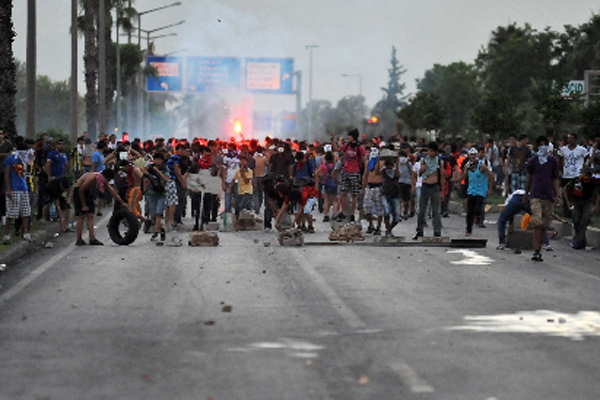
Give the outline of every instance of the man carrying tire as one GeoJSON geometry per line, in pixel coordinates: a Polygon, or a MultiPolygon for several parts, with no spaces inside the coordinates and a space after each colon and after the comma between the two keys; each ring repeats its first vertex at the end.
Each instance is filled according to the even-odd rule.
{"type": "Polygon", "coordinates": [[[90,172],[83,175],[77,182],[74,188],[73,195],[73,199],[76,218],[77,216],[76,231],[77,238],[76,245],[79,246],[86,245],[86,242],[82,239],[84,219],[87,223],[89,235],[89,245],[104,245],[95,237],[94,230],[94,216],[95,212],[94,197],[94,191],[96,187],[101,194],[108,193],[125,208],[131,211],[127,203],[123,201],[117,193],[109,183],[114,177],[114,170],[106,169],[101,172],[90,172]]]}

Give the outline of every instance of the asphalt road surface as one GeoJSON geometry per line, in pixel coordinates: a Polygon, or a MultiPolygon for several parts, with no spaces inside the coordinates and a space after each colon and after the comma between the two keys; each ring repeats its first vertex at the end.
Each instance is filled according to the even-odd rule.
{"type": "MultiPolygon", "coordinates": [[[[600,251],[572,251],[564,241],[553,241],[555,251],[544,253],[544,263],[531,262],[531,252],[496,251],[495,224],[474,231],[474,237],[491,239],[486,248],[464,250],[451,248],[335,246],[280,247],[275,233],[255,232],[221,233],[219,248],[158,247],[143,233],[131,247],[111,244],[105,227],[108,216],[96,223],[103,247],[75,247],[73,235],[57,238],[55,247],[29,256],[4,274],[0,310],[0,399],[162,399],[237,400],[331,399],[584,400],[600,398],[600,251]]],[[[444,234],[459,239],[464,231],[463,217],[444,219],[444,234]]],[[[415,219],[400,224],[393,233],[409,238],[414,235],[415,219]]],[[[328,224],[316,223],[317,234],[306,236],[306,241],[327,240],[328,224]]]]}

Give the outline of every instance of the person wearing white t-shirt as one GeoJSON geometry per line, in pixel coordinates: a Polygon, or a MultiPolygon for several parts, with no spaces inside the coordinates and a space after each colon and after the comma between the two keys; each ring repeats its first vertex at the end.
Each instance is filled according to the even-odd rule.
{"type": "MultiPolygon", "coordinates": [[[[585,160],[589,155],[589,151],[584,147],[577,144],[578,136],[576,133],[569,133],[567,136],[568,145],[560,147],[560,160],[562,173],[561,188],[563,188],[570,182],[575,180],[580,174],[584,164],[585,160]]],[[[563,197],[563,210],[566,216],[570,217],[570,212],[563,197]]]]}

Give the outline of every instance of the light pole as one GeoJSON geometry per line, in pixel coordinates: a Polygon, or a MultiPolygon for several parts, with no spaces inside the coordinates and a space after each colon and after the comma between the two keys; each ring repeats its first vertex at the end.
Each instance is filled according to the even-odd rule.
{"type": "Polygon", "coordinates": [[[26,94],[27,102],[26,101],[27,109],[26,114],[27,118],[26,127],[26,138],[34,139],[35,133],[36,90],[35,92],[36,70],[37,59],[36,61],[37,46],[36,35],[37,37],[36,16],[36,0],[28,0],[27,19],[27,37],[26,66],[26,72],[27,90],[26,94]]]}
{"type": "MultiPolygon", "coordinates": [[[[144,126],[144,120],[145,122],[145,129],[147,134],[149,135],[151,126],[150,107],[150,98],[149,93],[146,93],[145,99],[144,103],[140,101],[141,105],[140,110],[140,127],[143,128],[144,126]],[[144,105],[146,110],[144,119],[144,105]]],[[[184,24],[187,21],[182,20],[177,23],[172,24],[164,26],[150,30],[145,30],[138,27],[138,33],[145,32],[147,41],[146,57],[150,54],[150,35],[155,32],[156,32],[184,24]]],[[[177,34],[165,34],[167,35],[156,36],[155,39],[163,37],[172,36],[177,34]]],[[[144,79],[142,79],[142,85],[144,85],[144,79]]],[[[143,88],[142,91],[143,94],[143,88]]]]}
{"type": "Polygon", "coordinates": [[[308,139],[307,137],[309,143],[312,142],[312,113],[313,115],[312,108],[312,98],[313,76],[313,49],[319,47],[319,45],[305,45],[305,47],[310,53],[309,76],[309,99],[308,106],[309,116],[308,139]]]}
{"type": "Polygon", "coordinates": [[[106,0],[99,0],[99,62],[100,66],[99,71],[98,85],[99,91],[99,122],[98,124],[99,134],[106,133],[106,57],[106,0]]]}
{"type": "Polygon", "coordinates": [[[71,0],[71,68],[70,91],[70,123],[71,137],[74,143],[76,143],[78,132],[78,82],[77,78],[78,70],[78,33],[77,28],[78,6],[78,0],[71,0]]]}
{"type": "Polygon", "coordinates": [[[358,77],[359,79],[359,93],[361,97],[362,95],[362,74],[343,74],[340,76],[345,77],[358,77]]]}
{"type": "MultiPolygon", "coordinates": [[[[140,82],[138,86],[137,94],[138,104],[138,136],[141,137],[143,132],[142,132],[144,117],[144,113],[143,109],[144,105],[143,98],[143,86],[144,84],[143,73],[144,72],[140,71],[139,78],[140,82]]],[[[171,4],[159,7],[141,12],[137,13],[138,25],[138,46],[141,52],[141,37],[142,39],[141,31],[142,33],[141,24],[141,18],[143,15],[155,12],[169,8],[182,5],[181,1],[178,1],[171,4]]]]}

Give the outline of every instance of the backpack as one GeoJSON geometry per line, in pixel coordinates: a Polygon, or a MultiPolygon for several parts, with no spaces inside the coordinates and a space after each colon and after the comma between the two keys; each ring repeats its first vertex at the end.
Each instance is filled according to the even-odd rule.
{"type": "Polygon", "coordinates": [[[334,179],[333,178],[333,170],[334,170],[333,166],[326,165],[327,172],[327,176],[325,184],[325,188],[332,190],[336,190],[338,186],[338,182],[334,179]]]}
{"type": "Polygon", "coordinates": [[[160,194],[164,194],[166,191],[164,182],[161,177],[157,174],[149,173],[147,177],[149,178],[150,182],[150,189],[152,189],[155,193],[160,194]]]}

